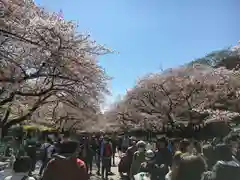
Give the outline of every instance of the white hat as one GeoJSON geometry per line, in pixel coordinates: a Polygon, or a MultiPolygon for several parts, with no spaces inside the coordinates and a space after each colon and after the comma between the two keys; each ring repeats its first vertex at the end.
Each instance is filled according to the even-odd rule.
{"type": "Polygon", "coordinates": [[[146,143],[145,142],[140,140],[140,141],[137,142],[136,146],[139,147],[146,147],[146,143]]]}
{"type": "Polygon", "coordinates": [[[147,150],[145,153],[146,160],[147,159],[151,159],[155,157],[155,153],[151,150],[147,150]]]}

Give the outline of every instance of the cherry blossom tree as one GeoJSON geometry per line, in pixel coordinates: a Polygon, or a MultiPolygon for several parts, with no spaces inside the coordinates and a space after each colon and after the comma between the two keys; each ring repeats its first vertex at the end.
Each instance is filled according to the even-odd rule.
{"type": "Polygon", "coordinates": [[[22,0],[5,0],[4,17],[0,19],[1,26],[0,31],[1,34],[0,39],[0,91],[1,127],[4,130],[15,124],[30,118],[37,109],[55,101],[65,104],[69,107],[74,108],[81,112],[88,112],[90,116],[98,113],[100,110],[99,104],[103,101],[105,93],[109,93],[107,87],[107,83],[109,79],[104,70],[98,64],[97,57],[112,52],[111,50],[95,43],[88,34],[81,34],[76,31],[77,25],[73,22],[64,20],[55,13],[51,13],[42,8],[38,7],[31,1],[26,2],[22,0]]]}
{"type": "Polygon", "coordinates": [[[93,114],[92,110],[87,108],[80,109],[80,108],[73,107],[66,103],[64,103],[58,100],[57,100],[44,106],[41,106],[38,110],[34,112],[31,118],[31,122],[32,122],[48,126],[53,127],[59,130],[60,131],[64,130],[71,131],[82,130],[86,128],[86,124],[92,125],[90,126],[95,126],[98,122],[99,112],[93,114]]]}
{"type": "Polygon", "coordinates": [[[214,51],[201,58],[199,58],[189,63],[191,65],[196,63],[201,64],[207,65],[215,68],[222,67],[224,67],[231,70],[234,69],[239,69],[240,56],[238,55],[240,55],[239,41],[238,44],[232,47],[229,47],[229,48],[216,51],[214,51]]]}
{"type": "Polygon", "coordinates": [[[120,106],[116,106],[112,111],[119,115],[121,124],[133,123],[134,124],[147,126],[154,129],[160,130],[166,127],[163,127],[168,124],[172,126],[178,123],[187,125],[192,124],[199,124],[204,122],[202,121],[209,116],[209,113],[199,113],[199,111],[203,111],[206,109],[216,109],[219,101],[229,99],[239,99],[235,92],[239,91],[240,85],[238,78],[235,71],[224,68],[213,68],[207,65],[195,64],[191,66],[183,66],[175,69],[171,69],[160,73],[151,74],[143,78],[137,83],[135,87],[128,91],[124,99],[120,102],[120,106]]]}

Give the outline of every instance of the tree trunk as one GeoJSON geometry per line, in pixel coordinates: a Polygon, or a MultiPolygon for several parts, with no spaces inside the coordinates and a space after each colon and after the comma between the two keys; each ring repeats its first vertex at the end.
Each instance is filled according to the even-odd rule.
{"type": "Polygon", "coordinates": [[[2,127],[0,127],[0,140],[4,137],[3,130],[2,132],[2,127]]]}
{"type": "Polygon", "coordinates": [[[0,128],[1,130],[0,134],[1,132],[1,139],[5,137],[6,135],[7,137],[8,129],[10,128],[5,128],[5,126],[3,126],[0,128]]]}

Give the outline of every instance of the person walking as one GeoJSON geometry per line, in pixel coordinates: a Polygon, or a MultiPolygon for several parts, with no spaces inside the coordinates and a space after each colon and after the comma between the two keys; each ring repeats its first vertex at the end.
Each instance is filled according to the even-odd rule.
{"type": "Polygon", "coordinates": [[[110,143],[110,138],[106,136],[104,137],[104,141],[102,142],[100,151],[102,163],[102,172],[101,170],[102,179],[106,179],[107,180],[108,178],[109,172],[110,174],[111,164],[111,160],[113,151],[111,141],[110,143]]]}
{"type": "Polygon", "coordinates": [[[50,138],[47,138],[47,139],[43,145],[41,147],[41,158],[40,156],[42,163],[42,165],[40,169],[39,174],[41,176],[45,167],[46,167],[49,161],[52,157],[53,151],[54,151],[54,147],[52,142],[50,138]]]}

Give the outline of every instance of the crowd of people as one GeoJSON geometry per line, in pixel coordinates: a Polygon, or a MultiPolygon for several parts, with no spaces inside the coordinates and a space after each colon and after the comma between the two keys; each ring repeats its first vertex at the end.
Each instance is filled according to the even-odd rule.
{"type": "MultiPolygon", "coordinates": [[[[115,138],[110,139],[109,137],[105,136],[81,136],[80,139],[71,139],[67,133],[61,138],[52,138],[48,137],[43,140],[45,141],[41,143],[39,149],[36,141],[31,140],[31,136],[27,136],[22,145],[21,142],[23,141],[16,137],[13,144],[15,145],[14,151],[15,157],[13,165],[12,164],[13,173],[9,176],[4,179],[9,180],[25,180],[35,178],[35,179],[52,180],[76,179],[88,180],[93,173],[93,162],[95,162],[97,167],[97,175],[102,175],[102,179],[107,179],[110,174],[111,176],[111,166],[115,165],[116,143],[115,138]],[[39,173],[36,177],[35,173],[36,165],[40,159],[41,163],[39,173]]],[[[8,149],[5,154],[10,157],[12,153],[8,149]]]]}
{"type": "Polygon", "coordinates": [[[77,140],[71,140],[67,134],[61,138],[54,139],[48,138],[41,144],[39,154],[33,142],[29,141],[25,146],[25,153],[18,154],[12,166],[13,172],[4,180],[32,180],[38,178],[44,180],[88,180],[93,173],[93,164],[96,163],[97,170],[95,174],[105,180],[112,174],[111,167],[116,166],[115,161],[115,155],[118,154],[120,158],[118,169],[120,177],[132,180],[142,180],[146,179],[157,180],[225,180],[229,179],[234,180],[240,180],[240,140],[238,135],[230,135],[224,138],[206,141],[198,141],[190,139],[169,139],[165,137],[158,138],[155,143],[146,142],[135,138],[127,136],[117,137],[116,135],[110,136],[103,135],[99,136],[82,136],[77,140]],[[39,176],[34,177],[32,172],[34,172],[37,160],[42,160],[39,176]]]}
{"type": "Polygon", "coordinates": [[[146,149],[146,143],[143,141],[137,141],[133,140],[131,147],[128,148],[119,165],[119,169],[122,176],[124,171],[130,179],[134,179],[169,180],[225,180],[229,179],[234,180],[240,179],[240,152],[239,139],[238,135],[231,136],[231,135],[224,138],[216,140],[216,139],[209,141],[196,141],[188,139],[176,139],[170,140],[164,137],[158,139],[156,145],[156,149],[146,149]]]}

